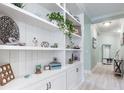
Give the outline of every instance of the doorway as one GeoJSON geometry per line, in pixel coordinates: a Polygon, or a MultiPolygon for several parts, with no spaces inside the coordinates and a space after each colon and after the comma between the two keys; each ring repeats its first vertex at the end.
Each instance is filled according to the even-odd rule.
{"type": "Polygon", "coordinates": [[[108,63],[108,61],[111,61],[108,59],[111,59],[111,45],[109,44],[103,44],[102,47],[102,63],[105,64],[110,64],[111,62],[108,63]]]}

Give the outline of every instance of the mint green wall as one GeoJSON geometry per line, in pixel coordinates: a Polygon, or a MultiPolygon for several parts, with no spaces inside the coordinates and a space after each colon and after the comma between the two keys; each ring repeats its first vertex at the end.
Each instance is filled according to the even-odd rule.
{"type": "Polygon", "coordinates": [[[94,65],[95,67],[98,61],[98,56],[99,58],[98,54],[99,56],[98,47],[98,37],[96,29],[96,25],[94,24],[92,24],[91,29],[92,37],[96,38],[97,42],[96,48],[94,48],[96,49],[92,48],[91,59],[92,63],[91,61],[91,69],[94,68],[94,65]]]}
{"type": "Polygon", "coordinates": [[[91,53],[92,49],[91,51],[92,47],[92,43],[91,32],[91,22],[87,15],[84,15],[84,69],[88,71],[89,70],[91,70],[91,53]]]}

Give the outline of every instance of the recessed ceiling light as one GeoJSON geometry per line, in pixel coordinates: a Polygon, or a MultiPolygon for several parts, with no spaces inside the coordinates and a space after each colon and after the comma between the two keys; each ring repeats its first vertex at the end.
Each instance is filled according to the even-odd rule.
{"type": "Polygon", "coordinates": [[[108,26],[112,23],[110,22],[104,22],[103,24],[104,26],[108,26]]]}

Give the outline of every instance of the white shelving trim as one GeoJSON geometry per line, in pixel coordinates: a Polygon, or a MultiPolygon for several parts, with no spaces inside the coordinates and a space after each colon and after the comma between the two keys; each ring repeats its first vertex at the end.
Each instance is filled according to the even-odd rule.
{"type": "Polygon", "coordinates": [[[81,51],[81,49],[64,49],[67,51],[81,51]]]}
{"type": "MultiPolygon", "coordinates": [[[[5,3],[1,3],[0,6],[1,6],[6,10],[7,8],[8,11],[5,11],[8,12],[9,11],[10,12],[11,10],[11,13],[9,13],[10,16],[14,16],[16,20],[18,18],[20,17],[18,16],[23,16],[21,20],[25,20],[24,21],[28,20],[29,23],[33,22],[33,24],[37,23],[35,24],[42,24],[39,26],[43,26],[41,27],[45,28],[49,30],[58,29],[60,28],[56,25],[46,20],[41,18],[36,15],[26,11],[11,4],[5,3]]],[[[73,33],[73,36],[81,38],[80,37],[82,36],[76,35],[78,34],[73,33]]],[[[57,4],[60,8],[64,9],[65,8],[61,8],[63,7],[57,4]]],[[[3,11],[2,7],[0,10],[3,11]]]]}
{"type": "Polygon", "coordinates": [[[44,50],[48,51],[46,50],[53,51],[51,50],[58,51],[63,51],[65,49],[59,48],[44,48],[40,47],[26,46],[12,46],[4,45],[0,45],[0,50],[44,50]]]}
{"type": "Polygon", "coordinates": [[[56,3],[56,5],[62,9],[64,10],[62,11],[65,11],[67,15],[67,18],[71,20],[75,25],[80,26],[81,25],[79,21],[76,20],[78,19],[75,19],[73,15],[70,14],[67,10],[63,8],[60,4],[56,3]]]}
{"type": "Polygon", "coordinates": [[[39,17],[36,15],[24,10],[13,5],[9,3],[1,3],[0,6],[1,7],[0,10],[1,11],[5,14],[6,14],[13,18],[18,20],[18,19],[22,21],[27,22],[30,24],[30,23],[34,25],[36,24],[40,26],[45,29],[49,30],[58,29],[58,26],[40,17],[39,17]],[[7,11],[4,11],[5,10],[7,11]]]}
{"type": "Polygon", "coordinates": [[[0,90],[7,90],[12,89],[10,90],[15,89],[17,89],[15,90],[20,89],[26,87],[26,86],[34,83],[45,79],[51,76],[55,75],[64,71],[77,65],[81,64],[80,61],[78,62],[76,62],[72,64],[70,64],[61,68],[62,69],[55,70],[51,70],[45,71],[44,70],[42,74],[37,74],[39,75],[35,74],[31,74],[29,78],[25,78],[23,77],[17,78],[12,81],[4,86],[2,86],[1,85],[0,90]],[[21,83],[24,82],[26,83],[21,83]]]}

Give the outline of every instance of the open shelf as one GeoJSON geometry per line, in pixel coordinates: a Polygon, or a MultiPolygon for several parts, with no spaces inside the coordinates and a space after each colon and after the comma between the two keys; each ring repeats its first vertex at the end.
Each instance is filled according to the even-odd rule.
{"type": "Polygon", "coordinates": [[[81,49],[64,49],[67,51],[81,51],[81,49]]]}
{"type": "Polygon", "coordinates": [[[77,65],[81,64],[80,60],[79,62],[75,62],[72,64],[67,64],[67,66],[65,66],[60,69],[56,70],[52,70],[44,71],[40,74],[31,74],[29,78],[19,77],[15,79],[9,83],[4,86],[2,86],[1,85],[0,90],[5,90],[8,89],[6,90],[12,89],[10,90],[15,89],[13,90],[17,89],[15,90],[20,89],[26,87],[28,85],[30,85],[36,82],[38,82],[45,79],[49,77],[57,74],[62,72],[75,66],[76,65],[77,65]],[[26,83],[21,83],[24,82],[26,83]],[[15,86],[16,85],[18,86],[15,86]]]}
{"type": "Polygon", "coordinates": [[[1,86],[0,89],[18,89],[23,88],[28,85],[30,85],[45,79],[66,70],[71,70],[69,69],[78,65],[78,64],[82,64],[82,60],[81,57],[83,56],[82,45],[82,36],[84,35],[80,35],[81,30],[79,28],[79,34],[73,33],[72,34],[72,42],[73,40],[75,46],[79,46],[80,48],[81,49],[76,49],[66,48],[67,45],[70,45],[69,38],[64,34],[65,30],[64,32],[59,31],[59,27],[51,22],[47,21],[46,14],[52,12],[59,12],[63,13],[65,18],[67,17],[69,19],[73,22],[75,26],[79,26],[80,27],[82,26],[78,20],[67,10],[66,9],[64,5],[64,7],[60,5],[55,3],[51,3],[49,4],[45,3],[41,4],[42,3],[33,4],[33,5],[29,3],[25,9],[26,10],[19,8],[18,7],[12,4],[4,3],[0,3],[0,14],[3,15],[11,17],[16,22],[19,27],[20,33],[20,37],[19,42],[23,42],[26,43],[26,46],[3,45],[0,45],[0,49],[1,53],[0,59],[3,63],[4,62],[12,63],[12,67],[16,78],[5,86],[1,86]],[[49,64],[55,56],[62,65],[61,69],[55,70],[43,71],[43,73],[38,75],[37,74],[33,74],[35,70],[35,66],[41,64],[43,68],[44,66],[49,64]],[[72,57],[72,53],[78,56],[80,61],[77,61],[72,64],[68,64],[68,59],[72,57]],[[41,43],[45,41],[49,43],[49,46],[52,46],[47,48],[40,47],[41,43]],[[38,47],[34,47],[33,44],[33,37],[37,37],[36,38],[38,42],[38,47]],[[56,43],[58,44],[58,48],[50,48],[56,43]],[[24,78],[25,74],[26,76],[28,74],[32,75],[28,78],[24,78]],[[36,15],[41,13],[41,16],[36,15]],[[36,9],[36,14],[35,12],[36,9]],[[26,82],[24,83],[21,82],[26,82]],[[17,86],[14,85],[19,85],[17,86]]]}
{"type": "Polygon", "coordinates": [[[72,33],[73,36],[79,38],[81,38],[81,36],[74,33],[72,33]]]}
{"type": "Polygon", "coordinates": [[[40,3],[41,6],[47,9],[52,12],[64,12],[63,8],[61,7],[57,7],[59,6],[55,3],[49,3],[51,4],[47,3],[40,3]]]}
{"type": "Polygon", "coordinates": [[[8,16],[14,18],[12,19],[19,20],[25,22],[29,24],[36,25],[48,30],[53,30],[58,29],[58,26],[55,25],[48,21],[37,16],[36,15],[26,11],[11,4],[5,3],[0,3],[0,13],[2,13],[8,16]]]}
{"type": "Polygon", "coordinates": [[[0,50],[40,50],[53,51],[58,51],[56,50],[61,51],[65,49],[55,48],[44,48],[40,47],[26,46],[12,46],[4,45],[0,45],[0,50]]]}
{"type": "Polygon", "coordinates": [[[61,9],[66,13],[66,17],[74,23],[74,25],[79,26],[81,25],[79,21],[76,21],[78,20],[74,18],[73,15],[70,14],[67,10],[63,8],[60,4],[56,3],[57,6],[61,8],[59,9],[61,9]]]}

